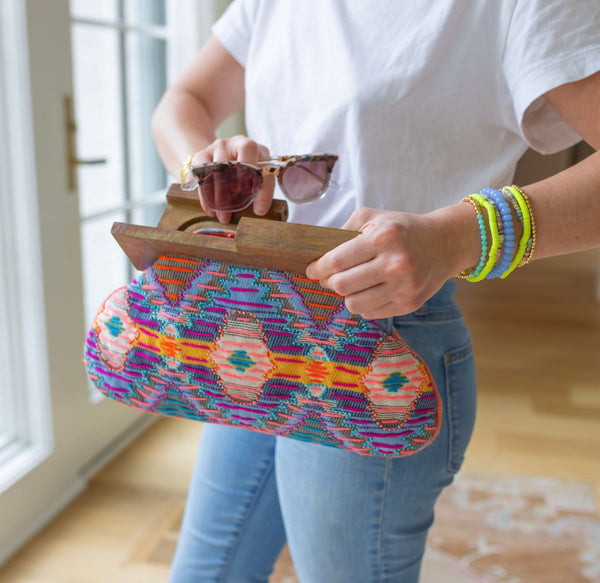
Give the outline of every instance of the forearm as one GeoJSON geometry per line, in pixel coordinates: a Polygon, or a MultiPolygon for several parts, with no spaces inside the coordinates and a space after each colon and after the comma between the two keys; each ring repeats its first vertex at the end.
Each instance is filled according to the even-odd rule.
{"type": "Polygon", "coordinates": [[[534,259],[570,253],[600,246],[600,150],[579,163],[547,179],[523,187],[530,197],[537,229],[537,240],[534,259]]]}
{"type": "MultiPolygon", "coordinates": [[[[523,190],[529,195],[536,228],[536,245],[533,259],[537,259],[580,251],[600,246],[600,152],[597,152],[578,164],[542,181],[523,186],[523,190]]],[[[481,251],[481,241],[478,226],[472,206],[467,204],[456,204],[435,211],[426,215],[445,244],[446,260],[450,273],[458,273],[477,264],[481,251]]],[[[513,213],[516,239],[522,236],[521,226],[513,213]]]]}
{"type": "Polygon", "coordinates": [[[152,130],[158,151],[169,173],[178,179],[183,162],[189,154],[204,149],[215,140],[216,122],[211,118],[203,104],[194,95],[180,88],[171,88],[166,92],[154,113],[152,120],[152,130]]]}

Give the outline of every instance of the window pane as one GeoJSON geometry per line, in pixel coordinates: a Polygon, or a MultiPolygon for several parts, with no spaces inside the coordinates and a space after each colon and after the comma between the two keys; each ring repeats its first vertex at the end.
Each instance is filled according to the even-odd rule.
{"type": "Polygon", "coordinates": [[[70,5],[71,11],[71,15],[76,18],[95,19],[111,20],[112,21],[116,20],[118,16],[117,0],[71,0],[70,5]]]}
{"type": "Polygon", "coordinates": [[[150,128],[152,114],[166,88],[167,80],[167,48],[166,41],[135,32],[130,32],[127,36],[127,60],[128,74],[127,79],[128,109],[129,117],[128,121],[130,168],[130,186],[133,199],[139,200],[159,191],[166,191],[167,183],[167,174],[155,147],[150,128]]]}
{"type": "Polygon", "coordinates": [[[145,205],[134,210],[132,218],[132,222],[135,224],[156,227],[167,203],[165,198],[165,202],[145,205]]]}
{"type": "Polygon", "coordinates": [[[122,89],[120,79],[119,39],[117,31],[76,23],[72,27],[73,53],[74,99],[75,115],[77,126],[77,153],[80,160],[106,159],[106,164],[78,166],[80,212],[83,216],[123,203],[125,196],[123,190],[123,141],[121,128],[122,110],[122,89]]]}
{"type": "Polygon", "coordinates": [[[125,214],[117,214],[108,217],[84,223],[81,228],[84,287],[84,298],[86,327],[91,325],[93,319],[102,303],[112,291],[128,282],[129,274],[129,260],[110,232],[113,221],[126,222],[125,214]]]}
{"type": "Polygon", "coordinates": [[[157,25],[162,26],[166,25],[166,4],[165,0],[125,0],[125,9],[126,19],[128,23],[146,25],[157,25]]]}

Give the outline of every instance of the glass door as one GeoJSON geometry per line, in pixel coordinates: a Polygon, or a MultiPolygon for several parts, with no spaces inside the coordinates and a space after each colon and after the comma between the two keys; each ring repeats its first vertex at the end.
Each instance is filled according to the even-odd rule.
{"type": "Polygon", "coordinates": [[[71,0],[71,28],[74,93],[74,106],[67,101],[65,107],[73,119],[71,148],[75,151],[71,165],[71,185],[78,193],[81,230],[82,256],[86,323],[91,321],[98,307],[108,293],[132,277],[131,269],[126,257],[110,235],[110,227],[114,221],[155,225],[162,211],[168,178],[154,146],[150,130],[151,115],[167,85],[167,61],[168,37],[166,0],[116,0],[101,2],[94,0],[71,0]]]}
{"type": "Polygon", "coordinates": [[[168,179],[150,137],[150,115],[166,86],[170,28],[167,15],[174,13],[176,0],[52,0],[0,0],[0,335],[0,563],[86,485],[86,477],[101,462],[151,421],[150,417],[89,392],[82,358],[84,337],[94,313],[107,294],[133,277],[128,261],[109,233],[113,220],[155,225],[162,210],[168,179]]]}

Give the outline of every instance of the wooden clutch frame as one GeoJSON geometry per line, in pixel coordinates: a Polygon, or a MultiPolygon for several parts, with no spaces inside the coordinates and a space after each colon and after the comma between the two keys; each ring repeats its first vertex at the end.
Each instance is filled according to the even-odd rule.
{"type": "Polygon", "coordinates": [[[205,214],[200,204],[197,193],[182,191],[179,184],[172,184],[166,195],[167,205],[156,228],[118,222],[114,223],[111,232],[134,266],[139,270],[147,269],[162,255],[169,254],[228,261],[243,264],[300,273],[304,273],[308,265],[335,247],[355,237],[358,233],[353,231],[291,223],[286,222],[288,215],[287,202],[275,199],[268,214],[258,218],[250,208],[233,214],[231,224],[223,225],[205,214]],[[217,226],[235,230],[235,239],[196,233],[192,231],[202,228],[213,228],[217,226]]]}

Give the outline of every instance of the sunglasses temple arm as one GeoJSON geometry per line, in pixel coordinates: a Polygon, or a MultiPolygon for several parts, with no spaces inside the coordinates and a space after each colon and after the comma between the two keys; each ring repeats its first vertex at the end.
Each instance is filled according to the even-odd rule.
{"type": "Polygon", "coordinates": [[[308,168],[304,166],[297,166],[297,168],[301,169],[310,174],[314,177],[318,179],[322,184],[326,184],[325,183],[329,177],[330,173],[331,172],[328,172],[328,176],[325,178],[323,178],[319,175],[308,168]]]}
{"type": "Polygon", "coordinates": [[[198,178],[194,176],[195,177],[191,179],[184,183],[180,186],[181,190],[186,191],[192,191],[196,190],[199,186],[200,182],[198,178]]]}

